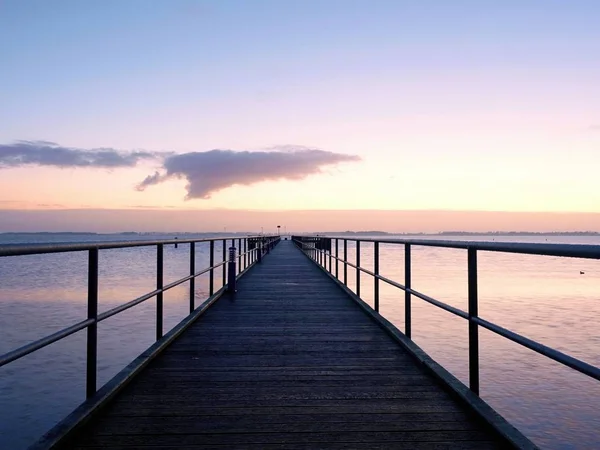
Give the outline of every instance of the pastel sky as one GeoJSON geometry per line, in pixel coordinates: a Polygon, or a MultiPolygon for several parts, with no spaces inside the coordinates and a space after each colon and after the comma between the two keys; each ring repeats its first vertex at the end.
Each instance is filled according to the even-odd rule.
{"type": "MultiPolygon", "coordinates": [[[[0,224],[0,232],[32,228],[26,211],[52,209],[60,229],[78,228],[66,210],[161,210],[154,217],[158,228],[170,227],[167,211],[220,209],[286,211],[341,210],[552,212],[571,214],[570,229],[593,229],[600,222],[587,220],[600,212],[600,5],[597,0],[408,1],[394,0],[233,0],[195,1],[105,0],[100,2],[27,0],[0,0],[0,210],[10,210],[11,223],[0,224]]],[[[136,226],[108,212],[98,220],[110,230],[136,226]]],[[[453,228],[473,229],[494,226],[467,213],[453,228]]],[[[387,219],[374,228],[405,232],[401,219],[387,219]]],[[[326,229],[339,223],[322,216],[303,228],[326,229]]],[[[424,214],[411,231],[431,230],[431,217],[424,214]]],[[[205,228],[223,229],[217,215],[207,213],[205,228]]],[[[539,222],[521,220],[515,228],[540,228],[539,222]]],[[[360,228],[357,211],[344,229],[360,228]]],[[[545,229],[561,228],[549,214],[545,229]]]]}

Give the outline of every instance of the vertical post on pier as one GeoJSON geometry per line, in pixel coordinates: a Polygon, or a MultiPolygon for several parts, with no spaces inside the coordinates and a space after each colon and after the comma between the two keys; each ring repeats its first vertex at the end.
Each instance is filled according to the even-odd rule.
{"type": "Polygon", "coordinates": [[[228,281],[227,290],[232,296],[235,295],[236,289],[236,248],[232,245],[229,249],[228,275],[228,281]]]}
{"type": "MultiPolygon", "coordinates": [[[[229,247],[234,247],[235,249],[235,239],[231,239],[231,246],[229,247]]],[[[229,263],[228,266],[228,283],[229,281],[229,276],[230,278],[229,271],[229,263]]],[[[238,276],[237,275],[234,270],[234,276],[238,276]]],[[[235,269],[235,265],[234,263],[234,267],[235,269]]]]}
{"type": "Polygon", "coordinates": [[[343,250],[344,267],[343,276],[343,281],[344,285],[347,285],[347,239],[344,239],[343,250]]]}
{"type": "Polygon", "coordinates": [[[336,263],[335,274],[336,279],[340,280],[339,279],[339,254],[339,242],[337,238],[335,240],[335,259],[336,263]]]}
{"type": "Polygon", "coordinates": [[[244,271],[248,266],[248,253],[247,255],[248,240],[249,239],[245,238],[243,240],[244,246],[243,244],[244,258],[244,266],[243,264],[244,271]]]}
{"type": "Polygon", "coordinates": [[[361,275],[360,266],[360,242],[358,239],[356,242],[356,294],[359,298],[360,296],[360,273],[361,275]]]}
{"type": "Polygon", "coordinates": [[[209,264],[210,268],[209,275],[209,294],[211,297],[214,293],[214,240],[210,240],[209,253],[210,251],[209,260],[209,264]]]}
{"type": "Polygon", "coordinates": [[[378,275],[379,277],[379,242],[374,242],[374,271],[375,275],[374,280],[374,307],[375,311],[379,312],[379,280],[378,275]]]}
{"type": "Polygon", "coordinates": [[[411,291],[410,293],[411,285],[411,244],[405,244],[405,333],[406,337],[410,339],[412,330],[411,317],[411,291]]]}
{"type": "Polygon", "coordinates": [[[242,269],[242,240],[240,237],[238,240],[238,248],[237,246],[238,252],[238,257],[237,266],[238,274],[241,273],[242,269]]]}
{"type": "Polygon", "coordinates": [[[87,353],[86,376],[86,398],[90,398],[96,393],[97,377],[97,324],[98,302],[98,248],[89,249],[88,264],[88,310],[87,319],[94,319],[94,323],[87,326],[87,353]]]}
{"type": "Polygon", "coordinates": [[[326,271],[327,266],[326,265],[326,254],[324,248],[324,243],[322,239],[321,238],[320,247],[320,261],[321,267],[323,267],[326,271]]]}
{"type": "Polygon", "coordinates": [[[322,245],[321,238],[319,238],[318,245],[318,261],[320,266],[323,266],[323,260],[322,245]]]}
{"type": "Polygon", "coordinates": [[[316,261],[320,266],[321,262],[320,243],[320,238],[316,238],[315,245],[315,259],[316,261]]]}
{"type": "Polygon", "coordinates": [[[333,258],[331,245],[332,241],[329,237],[328,240],[329,258],[329,272],[330,274],[333,273],[332,270],[332,264],[333,258]]]}
{"type": "Polygon", "coordinates": [[[257,261],[258,263],[262,263],[263,244],[263,241],[261,237],[260,239],[258,239],[256,244],[257,252],[257,261]]]}
{"type": "Polygon", "coordinates": [[[157,295],[156,323],[156,340],[161,339],[163,334],[163,291],[162,293],[163,285],[163,268],[164,244],[157,244],[157,269],[156,288],[161,291],[157,295]]]}
{"type": "Polygon", "coordinates": [[[320,238],[317,238],[317,240],[315,243],[315,256],[316,262],[320,265],[321,265],[321,261],[320,242],[320,238]]]}
{"type": "Polygon", "coordinates": [[[475,248],[468,248],[468,304],[469,326],[469,386],[471,391],[479,396],[479,351],[478,324],[472,320],[478,316],[478,291],[477,268],[477,254],[475,248]]]}
{"type": "Polygon", "coordinates": [[[227,243],[226,239],[223,239],[222,244],[222,286],[225,287],[226,283],[226,276],[227,256],[227,243]]]}
{"type": "Polygon", "coordinates": [[[195,307],[195,277],[193,276],[195,273],[195,242],[190,242],[190,270],[189,274],[193,277],[190,280],[189,303],[189,309],[190,315],[194,311],[195,307]]]}
{"type": "Polygon", "coordinates": [[[249,266],[253,264],[255,261],[255,256],[256,248],[254,245],[251,250],[250,248],[251,246],[250,239],[252,238],[248,238],[248,264],[249,266]]]}

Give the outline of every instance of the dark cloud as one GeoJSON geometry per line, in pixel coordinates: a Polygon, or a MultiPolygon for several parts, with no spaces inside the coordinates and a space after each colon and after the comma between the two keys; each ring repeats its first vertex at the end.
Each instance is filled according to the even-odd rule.
{"type": "Polygon", "coordinates": [[[137,186],[137,190],[143,190],[149,186],[158,184],[170,178],[184,178],[188,181],[186,198],[210,198],[211,194],[234,185],[249,185],[264,181],[281,179],[296,180],[303,179],[309,175],[321,173],[322,167],[344,162],[359,161],[359,156],[341,154],[315,149],[288,145],[264,151],[245,151],[235,152],[231,150],[214,150],[203,152],[194,152],[167,156],[164,162],[164,173],[157,172],[147,177],[137,186]]]}
{"type": "Polygon", "coordinates": [[[134,166],[141,160],[152,159],[162,155],[144,151],[135,151],[129,152],[121,151],[111,148],[100,148],[87,150],[76,148],[64,147],[52,142],[44,141],[18,141],[12,144],[0,145],[0,168],[7,168],[31,165],[48,166],[64,168],[77,167],[113,168],[134,166]]]}

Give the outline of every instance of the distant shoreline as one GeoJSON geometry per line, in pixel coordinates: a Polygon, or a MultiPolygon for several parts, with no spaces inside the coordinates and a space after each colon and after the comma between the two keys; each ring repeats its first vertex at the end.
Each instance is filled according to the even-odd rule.
{"type": "MultiPolygon", "coordinates": [[[[373,231],[350,231],[320,231],[296,233],[286,233],[281,235],[299,234],[340,235],[399,236],[600,236],[600,232],[592,231],[541,232],[517,231],[496,231],[480,232],[458,231],[445,231],[436,233],[414,232],[395,232],[373,231]]],[[[225,236],[234,235],[253,235],[261,233],[247,231],[229,232],[137,232],[130,231],[126,232],[103,233],[96,232],[47,232],[0,232],[0,235],[51,235],[58,236],[62,235],[71,236],[142,236],[165,235],[185,236],[194,235],[221,235],[225,236]]]]}

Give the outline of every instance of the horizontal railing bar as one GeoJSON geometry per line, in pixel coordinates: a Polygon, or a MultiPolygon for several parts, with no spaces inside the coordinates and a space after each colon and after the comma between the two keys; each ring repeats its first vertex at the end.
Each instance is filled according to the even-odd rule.
{"type": "MultiPolygon", "coordinates": [[[[208,272],[212,269],[215,269],[227,263],[227,261],[222,261],[218,263],[213,265],[212,267],[208,267],[199,271],[195,273],[194,273],[193,277],[195,278],[203,274],[208,272]]],[[[165,286],[164,290],[166,290],[192,278],[192,275],[189,275],[189,276],[165,286]]]]}
{"type": "Polygon", "coordinates": [[[475,317],[470,320],[495,333],[545,356],[560,363],[598,380],[600,380],[600,368],[591,365],[585,362],[532,340],[479,317],[475,317]]]}
{"type": "MultiPolygon", "coordinates": [[[[469,317],[468,313],[414,290],[383,276],[374,273],[336,256],[332,255],[333,258],[354,268],[356,268],[374,277],[415,296],[431,304],[462,318],[475,323],[493,332],[514,342],[595,379],[600,381],[600,368],[594,366],[590,364],[530,339],[479,317],[469,317]]],[[[365,241],[385,243],[409,243],[415,245],[421,245],[421,242],[406,240],[393,242],[382,240],[352,239],[334,237],[331,239],[340,239],[365,241]]],[[[325,250],[310,248],[319,252],[326,252],[325,250]]],[[[576,245],[564,245],[568,247],[583,247],[576,245]]],[[[600,248],[600,246],[585,246],[587,247],[600,248]]],[[[512,250],[494,250],[510,252],[512,250]]],[[[571,256],[554,254],[553,256],[571,256]]],[[[428,245],[434,241],[426,241],[428,245]]],[[[455,248],[469,248],[467,247],[452,247],[455,248]]],[[[585,258],[587,256],[573,256],[585,258]]],[[[524,253],[519,251],[515,251],[515,253],[524,253]]],[[[302,244],[301,240],[295,241],[302,244]]],[[[487,250],[482,248],[477,248],[481,250],[487,250]]],[[[551,245],[560,245],[558,244],[548,244],[551,245]]]]}
{"type": "Polygon", "coordinates": [[[100,314],[98,314],[98,322],[100,322],[132,307],[149,299],[154,297],[158,294],[164,290],[160,289],[157,289],[153,291],[143,295],[139,297],[100,314]]]}
{"type": "MultiPolygon", "coordinates": [[[[483,241],[484,242],[472,241],[426,240],[420,239],[384,239],[362,238],[352,238],[336,236],[318,236],[330,239],[339,239],[356,242],[378,242],[381,244],[409,244],[417,246],[444,247],[444,248],[467,249],[472,248],[477,250],[497,252],[527,254],[548,256],[569,257],[591,259],[600,259],[600,245],[578,244],[556,244],[534,243],[507,243],[483,241]]],[[[316,236],[305,236],[308,238],[313,238],[316,236]]]]}
{"type": "Polygon", "coordinates": [[[22,244],[0,245],[0,257],[9,256],[19,256],[36,254],[59,253],[63,252],[80,251],[95,249],[114,249],[136,247],[151,246],[160,244],[169,245],[201,242],[220,241],[227,239],[243,239],[268,238],[274,236],[247,236],[242,238],[238,237],[229,237],[209,238],[187,239],[154,240],[144,241],[117,241],[86,243],[40,244],[36,245],[22,244]]]}
{"type": "Polygon", "coordinates": [[[68,336],[86,328],[94,323],[94,319],[87,319],[71,326],[19,348],[0,356],[0,367],[29,354],[68,336]]]}
{"type": "Polygon", "coordinates": [[[164,292],[183,283],[204,273],[209,270],[211,269],[209,267],[209,269],[190,275],[166,285],[160,290],[160,292],[164,292]]]}
{"type": "MultiPolygon", "coordinates": [[[[89,319],[75,324],[46,337],[0,356],[0,367],[44,347],[85,328],[94,323],[94,319],[89,319]]],[[[116,307],[102,313],[98,314],[97,319],[98,323],[156,296],[157,295],[185,282],[197,277],[211,270],[211,267],[198,271],[194,275],[190,275],[166,285],[161,289],[157,289],[116,307]]],[[[226,260],[212,266],[212,270],[224,265],[226,260]]]]}
{"type": "Polygon", "coordinates": [[[433,298],[413,289],[406,288],[405,286],[392,280],[380,275],[377,278],[389,284],[413,295],[429,303],[453,314],[463,318],[467,319],[469,318],[468,313],[433,298]]]}
{"type": "MultiPolygon", "coordinates": [[[[368,274],[375,278],[376,278],[402,290],[408,292],[429,303],[453,314],[463,318],[468,319],[468,313],[433,298],[413,289],[408,289],[403,285],[381,275],[377,275],[373,272],[362,267],[358,267],[354,264],[332,255],[333,258],[345,263],[350,267],[357,268],[363,272],[368,274]]],[[[322,252],[325,250],[316,250],[322,252]]]]}
{"type": "MultiPolygon", "coordinates": [[[[162,292],[164,292],[183,283],[210,271],[211,267],[210,267],[197,272],[193,275],[189,275],[164,286],[162,289],[157,289],[117,307],[98,315],[98,320],[99,322],[113,316],[118,313],[130,308],[151,298],[162,292]]],[[[226,262],[222,262],[213,266],[212,267],[213,269],[219,267],[226,262]]]]}
{"type": "MultiPolygon", "coordinates": [[[[180,279],[168,284],[161,289],[157,289],[116,307],[101,314],[98,314],[98,322],[104,320],[143,302],[157,295],[183,283],[197,277],[210,271],[211,267],[198,271],[193,275],[188,275],[180,279]]],[[[218,268],[227,262],[223,261],[212,266],[212,270],[218,268]]]]}

